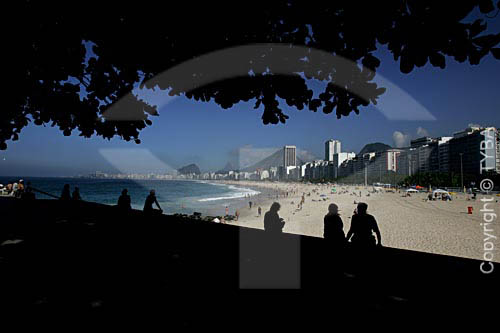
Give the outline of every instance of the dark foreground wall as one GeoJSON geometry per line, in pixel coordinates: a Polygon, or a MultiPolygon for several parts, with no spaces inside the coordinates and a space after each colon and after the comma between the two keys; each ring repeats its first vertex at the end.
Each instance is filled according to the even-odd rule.
{"type": "MultiPolygon", "coordinates": [[[[170,326],[228,327],[233,328],[273,324],[282,327],[327,325],[332,327],[351,318],[376,318],[391,321],[397,318],[441,316],[448,315],[456,321],[483,315],[489,301],[498,302],[498,268],[488,276],[479,272],[480,261],[390,248],[380,248],[375,251],[358,253],[349,248],[342,250],[327,245],[323,239],[287,234],[275,237],[258,230],[167,216],[146,217],[140,211],[120,212],[114,207],[82,202],[66,204],[52,200],[38,200],[29,202],[1,199],[0,245],[0,305],[10,313],[24,316],[43,315],[77,314],[89,318],[108,319],[118,314],[122,322],[143,314],[159,317],[170,326]]],[[[358,325],[358,321],[350,321],[351,325],[358,325]]]]}

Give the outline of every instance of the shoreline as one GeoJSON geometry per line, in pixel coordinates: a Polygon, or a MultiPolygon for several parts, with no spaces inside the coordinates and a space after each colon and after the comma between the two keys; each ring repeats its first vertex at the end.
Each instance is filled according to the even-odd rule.
{"type": "MultiPolygon", "coordinates": [[[[287,222],[282,232],[323,238],[323,218],[327,213],[329,203],[337,203],[345,235],[349,230],[351,217],[357,203],[364,202],[368,204],[368,213],[375,217],[382,234],[382,245],[395,248],[481,260],[484,255],[484,234],[482,209],[484,204],[480,199],[490,197],[479,193],[476,200],[468,200],[468,195],[460,193],[452,193],[453,201],[426,201],[427,193],[416,193],[404,198],[403,193],[392,192],[372,193],[373,186],[342,185],[256,181],[241,181],[213,180],[209,183],[228,185],[260,192],[259,194],[227,200],[217,200],[211,201],[201,209],[187,207],[182,210],[180,205],[168,208],[162,206],[165,215],[181,215],[192,216],[194,212],[201,212],[203,217],[221,217],[225,215],[225,205],[228,204],[228,215],[235,216],[235,210],[239,211],[239,220],[225,220],[227,224],[263,230],[263,217],[274,201],[280,203],[281,208],[278,214],[287,222]],[[305,202],[301,209],[296,208],[305,192],[305,202]],[[257,215],[259,205],[262,209],[262,216],[257,215]],[[248,206],[249,200],[253,202],[252,209],[248,206]],[[332,193],[332,188],[336,188],[336,194],[332,193]],[[469,215],[468,207],[472,208],[469,215]]],[[[494,246],[491,252],[495,262],[500,262],[500,245],[498,239],[500,232],[498,224],[493,224],[491,234],[497,237],[493,241],[494,246]]],[[[493,208],[495,215],[500,215],[500,197],[494,195],[493,208]]],[[[102,202],[106,205],[112,206],[115,204],[102,202]]]]}
{"type": "MultiPolygon", "coordinates": [[[[353,211],[359,202],[368,203],[368,213],[374,216],[381,231],[383,246],[481,260],[484,254],[483,217],[481,213],[483,206],[482,198],[489,197],[480,193],[475,200],[467,200],[467,194],[459,193],[452,194],[453,201],[426,201],[427,193],[417,193],[407,197],[403,196],[404,192],[390,192],[372,193],[373,186],[335,185],[277,182],[241,181],[224,181],[229,184],[255,188],[274,195],[278,191],[286,194],[278,197],[261,196],[257,202],[262,208],[262,216],[258,216],[256,206],[249,210],[248,205],[241,210],[239,221],[229,221],[230,224],[259,229],[263,229],[263,217],[275,200],[281,205],[279,216],[285,219],[284,233],[297,234],[323,238],[323,218],[328,213],[328,204],[335,203],[339,208],[339,214],[343,222],[344,234],[348,232],[353,211]],[[301,210],[296,208],[301,199],[302,193],[306,193],[305,202],[301,210]],[[472,207],[472,214],[468,214],[468,207],[472,207]],[[336,188],[336,194],[332,193],[332,188],[336,188]],[[288,198],[285,191],[289,191],[288,198]],[[290,190],[296,191],[290,194],[290,190]]],[[[495,262],[500,262],[500,245],[497,237],[492,251],[495,262]]],[[[500,216],[500,198],[495,196],[495,206],[491,209],[500,216]]],[[[500,235],[498,224],[492,225],[494,235],[500,235]]]]}

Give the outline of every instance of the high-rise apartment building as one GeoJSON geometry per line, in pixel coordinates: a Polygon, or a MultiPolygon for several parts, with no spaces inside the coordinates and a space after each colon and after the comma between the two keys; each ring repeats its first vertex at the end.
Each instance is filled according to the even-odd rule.
{"type": "Polygon", "coordinates": [[[333,161],[333,158],[334,154],[338,154],[341,153],[341,142],[338,140],[329,140],[325,142],[325,158],[323,158],[327,161],[333,161]]]}
{"type": "Polygon", "coordinates": [[[286,168],[290,166],[296,166],[296,146],[284,146],[284,160],[283,167],[286,168]]]}
{"type": "Polygon", "coordinates": [[[489,127],[483,128],[475,126],[471,126],[463,131],[455,133],[453,137],[449,142],[449,166],[450,172],[457,174],[458,173],[477,175],[486,172],[500,173],[500,146],[499,142],[500,138],[499,130],[493,127],[489,127]]]}

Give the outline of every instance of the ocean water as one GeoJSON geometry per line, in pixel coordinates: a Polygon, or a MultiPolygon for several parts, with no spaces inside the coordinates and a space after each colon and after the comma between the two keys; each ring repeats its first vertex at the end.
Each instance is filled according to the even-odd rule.
{"type": "MultiPolygon", "coordinates": [[[[190,214],[197,211],[205,215],[224,215],[226,205],[229,209],[229,213],[233,214],[236,209],[247,204],[248,200],[247,195],[253,196],[261,192],[248,188],[205,181],[177,180],[125,180],[103,179],[63,178],[8,177],[0,177],[0,183],[5,185],[9,182],[23,179],[26,184],[29,180],[33,188],[58,196],[60,195],[64,184],[69,184],[71,193],[75,186],[79,187],[81,196],[83,200],[112,205],[116,204],[122,190],[126,188],[131,198],[133,208],[142,209],[146,198],[151,189],[155,189],[158,200],[165,214],[179,213],[190,214]]],[[[37,192],[36,197],[42,199],[53,199],[37,192]]]]}

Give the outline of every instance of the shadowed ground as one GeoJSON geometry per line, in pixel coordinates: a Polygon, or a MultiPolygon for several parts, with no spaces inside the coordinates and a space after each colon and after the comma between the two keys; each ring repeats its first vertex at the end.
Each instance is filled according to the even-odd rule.
{"type": "Polygon", "coordinates": [[[272,323],[280,327],[331,325],[355,317],[388,319],[451,314],[454,320],[471,319],[485,311],[484,304],[498,301],[498,269],[488,276],[479,272],[480,261],[390,248],[380,248],[368,254],[360,254],[349,248],[341,252],[328,246],[323,239],[289,234],[273,237],[259,230],[165,215],[147,218],[139,210],[121,214],[115,207],[83,202],[71,202],[66,205],[56,200],[38,200],[28,203],[12,199],[1,199],[0,245],[0,305],[14,314],[33,315],[75,314],[89,318],[110,318],[118,313],[124,321],[140,314],[157,315],[170,326],[230,327],[237,328],[272,323]]]}

